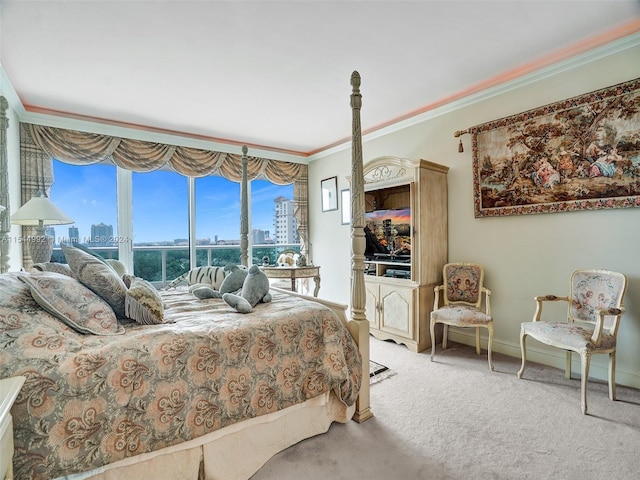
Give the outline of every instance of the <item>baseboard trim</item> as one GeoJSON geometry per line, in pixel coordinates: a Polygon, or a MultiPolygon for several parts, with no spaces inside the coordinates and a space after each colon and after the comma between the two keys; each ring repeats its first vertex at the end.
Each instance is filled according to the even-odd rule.
{"type": "MultiPolygon", "coordinates": [[[[550,347],[546,348],[541,344],[527,341],[527,360],[533,362],[564,370],[566,355],[559,349],[550,347]]],[[[592,357],[589,377],[603,381],[608,381],[608,355],[596,355],[592,357]]],[[[640,389],[640,372],[621,368],[618,362],[616,366],[616,384],[640,389]]],[[[456,329],[450,326],[447,338],[452,341],[471,346],[475,346],[475,333],[470,329],[456,329]]],[[[521,351],[519,343],[508,342],[494,338],[492,351],[520,359],[521,351]]],[[[572,359],[572,371],[574,375],[579,375],[580,369],[580,361],[578,355],[573,354],[572,359]]],[[[481,347],[486,350],[487,340],[486,335],[481,335],[481,347]]]]}

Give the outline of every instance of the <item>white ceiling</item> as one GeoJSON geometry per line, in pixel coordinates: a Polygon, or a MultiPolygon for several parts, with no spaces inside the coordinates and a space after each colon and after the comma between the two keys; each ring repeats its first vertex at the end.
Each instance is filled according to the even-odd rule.
{"type": "Polygon", "coordinates": [[[351,137],[350,76],[355,69],[362,75],[362,127],[365,131],[380,127],[464,94],[518,69],[541,66],[613,31],[622,31],[640,18],[639,0],[580,1],[186,1],[58,1],[0,1],[0,63],[27,112],[53,111],[68,115],[122,123],[305,154],[314,153],[351,137]]]}

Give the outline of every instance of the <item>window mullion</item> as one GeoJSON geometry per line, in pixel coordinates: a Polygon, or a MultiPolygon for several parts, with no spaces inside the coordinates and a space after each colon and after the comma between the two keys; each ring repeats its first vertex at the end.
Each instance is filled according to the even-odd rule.
{"type": "Polygon", "coordinates": [[[195,185],[195,178],[191,177],[188,177],[188,194],[189,236],[189,250],[190,268],[192,269],[197,266],[197,254],[196,247],[197,243],[196,232],[196,208],[195,185]]]}
{"type": "Polygon", "coordinates": [[[251,199],[252,181],[247,181],[247,195],[248,203],[247,207],[248,225],[248,250],[247,254],[248,258],[248,267],[252,266],[253,262],[253,238],[252,231],[253,233],[252,222],[252,203],[251,199]]]}
{"type": "Polygon", "coordinates": [[[118,238],[118,258],[126,267],[128,272],[133,273],[133,236],[132,213],[132,171],[117,167],[117,214],[118,230],[117,234],[118,238]]]}

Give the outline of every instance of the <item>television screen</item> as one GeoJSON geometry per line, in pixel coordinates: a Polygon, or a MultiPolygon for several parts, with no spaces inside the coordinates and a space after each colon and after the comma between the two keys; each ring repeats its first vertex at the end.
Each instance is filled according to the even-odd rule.
{"type": "Polygon", "coordinates": [[[365,229],[366,243],[365,256],[372,257],[377,255],[410,256],[411,252],[411,212],[410,208],[404,208],[400,209],[394,209],[376,210],[365,213],[365,229]]]}

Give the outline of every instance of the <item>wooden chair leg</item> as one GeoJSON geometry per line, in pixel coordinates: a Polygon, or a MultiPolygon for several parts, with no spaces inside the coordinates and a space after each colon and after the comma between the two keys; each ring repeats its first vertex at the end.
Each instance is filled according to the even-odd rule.
{"type": "Polygon", "coordinates": [[[521,380],[523,373],[525,369],[526,359],[526,335],[522,329],[521,330],[520,336],[521,354],[521,358],[522,360],[521,367],[517,373],[517,377],[521,380]]]}
{"type": "Polygon", "coordinates": [[[614,351],[609,354],[609,397],[612,401],[616,401],[616,387],[615,378],[616,356],[616,352],[614,351]]]}
{"type": "Polygon", "coordinates": [[[586,415],[587,411],[587,385],[590,363],[590,353],[581,354],[581,405],[582,413],[586,415]]]}
{"type": "Polygon", "coordinates": [[[479,355],[481,354],[480,335],[480,327],[476,327],[476,354],[479,355]]]}
{"type": "Polygon", "coordinates": [[[443,330],[442,349],[443,351],[446,350],[447,344],[448,329],[448,325],[447,324],[443,324],[443,330]]]}
{"type": "Polygon", "coordinates": [[[432,346],[430,354],[430,359],[432,362],[435,354],[436,347],[435,328],[435,323],[436,323],[434,319],[430,319],[430,326],[431,344],[432,346]]]}
{"type": "Polygon", "coordinates": [[[492,362],[492,352],[493,330],[493,326],[491,325],[487,327],[488,331],[488,343],[487,348],[488,352],[487,354],[490,371],[494,371],[494,368],[492,362]]]}
{"type": "Polygon", "coordinates": [[[571,363],[572,359],[572,352],[569,350],[567,350],[566,353],[565,375],[565,378],[570,379],[571,379],[571,375],[572,367],[571,363]]]}

